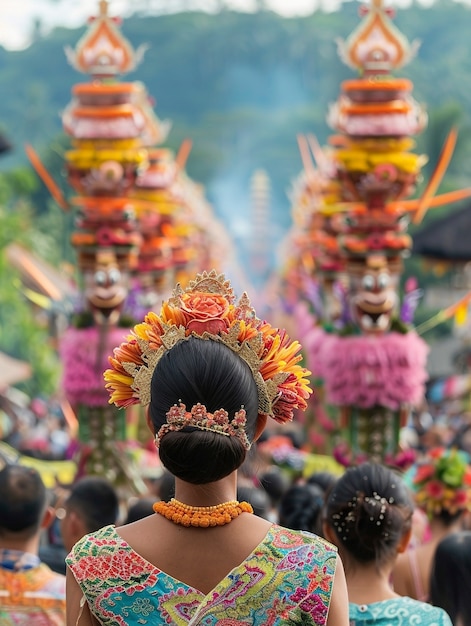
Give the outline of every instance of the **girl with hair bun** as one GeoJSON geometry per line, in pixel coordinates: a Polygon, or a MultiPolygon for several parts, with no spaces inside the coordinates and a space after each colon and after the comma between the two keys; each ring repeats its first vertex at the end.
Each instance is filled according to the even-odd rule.
{"type": "Polygon", "coordinates": [[[390,583],[391,573],[398,554],[405,550],[410,539],[413,504],[406,485],[395,472],[379,464],[366,463],[349,469],[336,482],[327,497],[325,511],[324,536],[338,546],[345,570],[349,599],[350,626],[400,626],[412,623],[418,626],[451,626],[451,622],[445,611],[414,599],[400,596],[394,591],[390,583]]]}
{"type": "Polygon", "coordinates": [[[109,526],[78,541],[67,558],[67,592],[68,626],[82,626],[94,624],[127,625],[226,626],[304,624],[308,626],[348,626],[348,601],[342,565],[336,547],[312,533],[289,530],[255,515],[249,503],[237,501],[237,472],[254,442],[258,439],[269,416],[281,423],[291,420],[295,410],[304,409],[310,393],[307,371],[300,365],[299,345],[281,331],[258,319],[245,294],[236,304],[232,289],[224,277],[213,272],[198,275],[184,291],[179,285],[158,314],[150,312],[112,356],[105,378],[113,402],[122,408],[139,402],[146,407],[148,423],[164,467],[175,477],[175,498],[154,503],[155,514],[122,527],[109,526]]]}

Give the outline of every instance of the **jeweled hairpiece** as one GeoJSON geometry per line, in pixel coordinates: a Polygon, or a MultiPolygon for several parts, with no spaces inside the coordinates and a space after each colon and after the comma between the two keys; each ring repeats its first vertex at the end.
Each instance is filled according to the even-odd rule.
{"type": "Polygon", "coordinates": [[[214,271],[199,273],[184,291],[178,284],[168,301],[163,303],[160,314],[151,312],[146,315],[144,322],[135,326],[127,340],[114,350],[113,356],[108,359],[112,368],[105,371],[104,376],[110,395],[110,402],[121,408],[134,404],[149,405],[151,398],[151,381],[154,370],[161,357],[178,342],[193,336],[208,340],[219,341],[236,353],[249,365],[258,388],[259,414],[271,416],[280,423],[291,421],[295,409],[305,409],[311,392],[308,379],[310,372],[300,365],[300,344],[296,341],[291,341],[285,331],[274,328],[268,323],[257,318],[246,293],[235,304],[235,296],[230,284],[223,275],[214,271]]]}
{"type": "Polygon", "coordinates": [[[233,436],[239,438],[243,444],[245,449],[250,449],[251,445],[248,439],[244,428],[246,424],[246,411],[242,408],[236,413],[231,421],[229,418],[228,412],[221,408],[213,413],[207,412],[206,407],[199,403],[193,406],[190,412],[186,411],[186,406],[182,403],[172,406],[166,415],[167,419],[167,423],[162,426],[155,436],[155,443],[158,448],[162,437],[169,432],[179,431],[187,427],[192,427],[202,430],[213,432],[227,436],[233,436]]]}

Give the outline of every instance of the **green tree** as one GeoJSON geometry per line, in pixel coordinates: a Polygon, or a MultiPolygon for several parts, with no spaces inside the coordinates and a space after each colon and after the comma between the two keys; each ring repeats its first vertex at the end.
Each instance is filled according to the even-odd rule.
{"type": "Polygon", "coordinates": [[[2,200],[0,209],[0,350],[13,357],[27,362],[31,365],[33,373],[31,379],[19,385],[31,396],[40,395],[47,395],[57,389],[59,370],[59,362],[56,352],[49,339],[47,324],[47,318],[43,311],[35,314],[31,305],[23,295],[20,278],[7,259],[7,247],[14,242],[27,244],[35,236],[31,224],[31,205],[18,194],[28,188],[28,177],[19,172],[14,174],[0,177],[0,196],[2,200]]]}

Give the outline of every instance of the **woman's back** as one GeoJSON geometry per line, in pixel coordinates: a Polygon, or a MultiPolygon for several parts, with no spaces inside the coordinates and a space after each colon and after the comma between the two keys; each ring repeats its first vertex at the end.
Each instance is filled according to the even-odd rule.
{"type": "Polygon", "coordinates": [[[206,537],[200,529],[192,529],[184,543],[161,540],[162,549],[149,548],[149,534],[154,537],[152,525],[149,521],[119,528],[107,527],[83,539],[76,545],[68,563],[89,602],[93,614],[104,624],[115,624],[123,620],[130,626],[147,623],[186,625],[226,623],[231,624],[272,624],[301,623],[314,626],[326,624],[337,560],[336,548],[314,535],[292,531],[271,524],[257,518],[254,525],[237,519],[230,534],[222,528],[212,529],[206,537]],[[265,534],[240,561],[236,555],[250,545],[242,535],[256,536],[250,526],[265,534]],[[148,560],[155,556],[163,561],[155,563],[148,560]],[[134,547],[125,538],[137,542],[134,547]],[[100,555],[90,560],[92,552],[100,555]]]}
{"type": "Polygon", "coordinates": [[[443,610],[413,599],[401,596],[391,587],[390,578],[398,554],[406,550],[410,538],[413,505],[410,495],[400,476],[384,466],[373,463],[365,463],[359,466],[350,468],[338,480],[329,493],[326,502],[326,520],[325,529],[327,538],[337,545],[345,566],[349,599],[350,626],[401,626],[412,623],[423,626],[451,626],[450,619],[443,610]]]}
{"type": "Polygon", "coordinates": [[[265,538],[270,528],[270,523],[256,516],[242,515],[227,525],[210,529],[188,528],[182,533],[180,527],[168,522],[165,518],[155,515],[144,523],[119,527],[117,532],[131,547],[145,559],[174,578],[206,594],[210,592],[230,571],[244,561],[265,538]],[[154,537],[159,537],[160,541],[156,542],[154,537]],[[183,556],[176,559],[176,555],[183,556]]]}

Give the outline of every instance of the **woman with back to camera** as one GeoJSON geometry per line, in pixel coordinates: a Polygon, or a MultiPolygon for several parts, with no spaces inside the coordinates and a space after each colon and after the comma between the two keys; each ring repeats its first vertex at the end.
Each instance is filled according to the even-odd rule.
{"type": "Polygon", "coordinates": [[[178,285],[169,301],[163,304],[160,315],[151,312],[117,350],[105,375],[112,399],[119,407],[138,402],[148,407],[148,423],[158,446],[161,462],[175,477],[175,499],[153,505],[156,514],[123,527],[107,527],[79,541],[67,558],[67,596],[68,624],[155,624],[240,626],[251,624],[298,624],[348,626],[348,607],[343,569],[335,547],[313,534],[291,531],[254,516],[248,503],[236,501],[238,468],[270,416],[282,423],[292,419],[294,409],[304,409],[309,395],[307,372],[298,362],[300,346],[283,332],[257,319],[245,293],[237,304],[230,283],[214,271],[198,275],[183,292],[178,285]]]}
{"type": "Polygon", "coordinates": [[[348,469],[337,481],[327,496],[324,530],[325,536],[337,545],[344,564],[349,598],[350,626],[404,626],[412,623],[416,626],[452,626],[448,615],[441,609],[411,598],[400,596],[391,588],[390,577],[397,555],[405,550],[410,539],[413,504],[406,485],[395,472],[379,464],[367,463],[348,469]]]}
{"type": "Polygon", "coordinates": [[[432,566],[430,585],[430,600],[433,605],[443,608],[449,615],[454,626],[468,626],[471,622],[471,598],[470,594],[471,584],[471,531],[459,531],[449,535],[440,541],[436,549],[432,566]]]}

